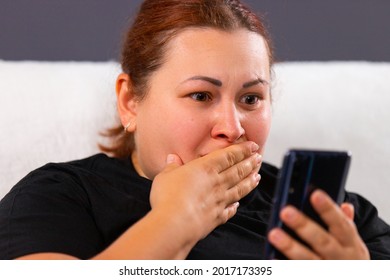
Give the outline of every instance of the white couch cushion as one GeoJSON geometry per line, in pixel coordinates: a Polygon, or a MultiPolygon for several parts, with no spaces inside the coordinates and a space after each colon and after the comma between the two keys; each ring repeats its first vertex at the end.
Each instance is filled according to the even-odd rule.
{"type": "Polygon", "coordinates": [[[387,173],[390,166],[390,63],[346,62],[320,62],[296,63],[291,62],[278,64],[275,69],[275,77],[273,125],[267,147],[265,158],[280,166],[284,152],[290,147],[303,148],[349,150],[352,154],[352,160],[350,172],[347,182],[347,189],[361,194],[373,202],[378,208],[382,217],[390,222],[390,209],[388,202],[390,195],[390,177],[387,173]]]}
{"type": "MultiPolygon", "coordinates": [[[[347,189],[362,194],[373,202],[378,207],[382,217],[390,222],[390,208],[387,201],[390,196],[390,176],[386,176],[390,163],[390,127],[388,123],[390,119],[390,63],[343,62],[311,63],[291,63],[276,64],[273,94],[274,98],[274,119],[264,159],[279,166],[285,151],[290,147],[301,148],[350,150],[353,156],[350,175],[347,181],[347,189]]],[[[103,141],[98,132],[112,125],[116,117],[115,94],[115,79],[120,70],[116,62],[14,62],[0,61],[0,156],[0,198],[4,195],[14,184],[30,171],[48,162],[66,161],[84,157],[98,152],[97,141],[103,141]]]]}
{"type": "Polygon", "coordinates": [[[98,152],[97,144],[99,137],[99,131],[112,124],[115,114],[115,80],[119,70],[117,63],[111,62],[104,63],[68,62],[10,62],[0,61],[0,132],[1,153],[0,170],[0,198],[9,190],[9,188],[30,171],[48,162],[65,161],[87,156],[98,152]]]}

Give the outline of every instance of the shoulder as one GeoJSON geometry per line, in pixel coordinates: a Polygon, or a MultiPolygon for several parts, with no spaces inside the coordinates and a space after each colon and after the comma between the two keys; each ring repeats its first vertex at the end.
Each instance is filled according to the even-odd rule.
{"type": "Polygon", "coordinates": [[[355,211],[354,221],[356,225],[360,235],[366,244],[370,252],[372,259],[390,259],[390,226],[384,221],[379,217],[378,212],[375,206],[369,201],[360,195],[355,193],[347,192],[346,194],[345,201],[350,203],[354,205],[355,211]]]}
{"type": "Polygon", "coordinates": [[[100,175],[109,174],[109,172],[120,171],[120,167],[124,168],[125,163],[119,159],[111,158],[104,154],[97,154],[87,158],[67,162],[53,163],[49,163],[31,172],[18,183],[16,187],[24,185],[27,183],[33,183],[37,181],[50,183],[54,183],[58,181],[64,182],[64,180],[69,183],[77,181],[85,177],[91,178],[91,175],[100,175]]]}
{"type": "Polygon", "coordinates": [[[355,211],[355,222],[358,227],[363,227],[368,223],[373,222],[377,222],[382,221],[385,225],[385,222],[380,219],[378,215],[378,212],[375,206],[368,200],[362,196],[356,193],[350,192],[346,192],[345,201],[350,203],[354,205],[355,211]]]}
{"type": "Polygon", "coordinates": [[[31,172],[16,184],[7,195],[3,198],[2,203],[10,202],[15,203],[15,200],[22,200],[33,197],[42,199],[46,196],[67,198],[78,199],[84,203],[88,201],[87,192],[86,188],[90,185],[96,185],[96,183],[108,180],[108,177],[114,177],[118,175],[114,173],[119,172],[126,167],[119,168],[125,164],[118,159],[110,158],[103,154],[99,154],[83,159],[74,161],[58,163],[49,163],[31,172]]]}
{"type": "Polygon", "coordinates": [[[128,176],[123,178],[122,174],[129,173],[128,162],[109,157],[100,154],[91,157],[71,162],[57,163],[50,163],[35,170],[22,179],[0,202],[0,258],[9,259],[38,252],[56,252],[76,256],[80,258],[87,258],[95,254],[104,247],[105,240],[113,240],[117,235],[118,231],[113,231],[112,228],[125,228],[125,222],[128,222],[128,202],[122,192],[118,191],[118,180],[129,180],[128,176]],[[118,222],[114,222],[120,215],[125,216],[118,222]],[[113,232],[113,236],[104,236],[106,232],[113,232]],[[115,180],[111,178],[120,178],[115,180]]]}

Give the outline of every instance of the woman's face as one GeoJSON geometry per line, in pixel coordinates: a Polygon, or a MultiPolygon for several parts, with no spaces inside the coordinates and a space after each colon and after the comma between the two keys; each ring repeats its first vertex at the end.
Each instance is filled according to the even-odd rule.
{"type": "Polygon", "coordinates": [[[256,142],[263,149],[269,132],[271,119],[270,74],[268,54],[263,38],[258,34],[242,29],[230,32],[213,29],[197,29],[193,28],[179,33],[169,44],[163,65],[149,79],[149,90],[145,98],[134,105],[134,133],[136,146],[133,157],[137,170],[145,176],[151,179],[164,168],[167,155],[173,153],[178,155],[184,163],[205,155],[217,149],[248,140],[256,142]]]}

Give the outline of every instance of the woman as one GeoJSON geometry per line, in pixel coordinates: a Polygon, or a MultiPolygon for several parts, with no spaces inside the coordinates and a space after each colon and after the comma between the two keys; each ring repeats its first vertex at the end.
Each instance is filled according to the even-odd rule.
{"type": "MultiPolygon", "coordinates": [[[[166,0],[146,0],[128,34],[124,45],[122,61],[123,72],[116,81],[117,103],[121,125],[108,133],[114,140],[112,147],[103,147],[104,151],[113,154],[111,158],[102,154],[78,161],[60,164],[49,164],[33,172],[16,185],[0,204],[0,258],[41,259],[248,259],[262,258],[277,169],[260,161],[271,124],[271,82],[272,50],[269,38],[261,21],[238,1],[166,0]]],[[[292,207],[286,207],[281,213],[282,218],[312,249],[305,247],[279,229],[272,230],[268,237],[270,242],[290,259],[351,259],[390,258],[390,231],[388,226],[378,218],[372,205],[357,195],[348,194],[343,205],[339,208],[324,193],[317,191],[311,197],[313,206],[329,226],[329,231],[324,230],[292,207]]]]}

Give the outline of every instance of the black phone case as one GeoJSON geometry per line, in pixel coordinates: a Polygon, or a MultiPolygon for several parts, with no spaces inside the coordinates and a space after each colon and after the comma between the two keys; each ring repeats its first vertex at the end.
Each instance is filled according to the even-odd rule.
{"type": "MultiPolygon", "coordinates": [[[[287,205],[292,205],[326,228],[326,226],[322,221],[310,204],[309,198],[314,189],[319,188],[327,192],[330,197],[339,204],[344,200],[344,189],[350,164],[351,157],[349,153],[344,151],[296,150],[288,150],[284,158],[282,167],[279,173],[275,193],[273,204],[273,208],[269,225],[269,230],[275,227],[280,227],[295,238],[307,246],[298,236],[280,221],[279,217],[279,213],[282,208],[287,205]]],[[[287,258],[267,242],[265,254],[266,259],[285,259],[287,258]]]]}

